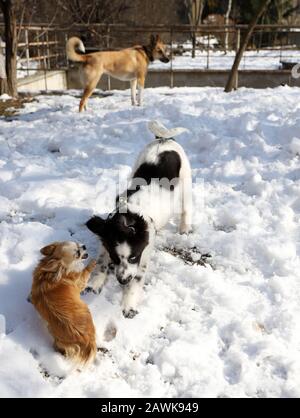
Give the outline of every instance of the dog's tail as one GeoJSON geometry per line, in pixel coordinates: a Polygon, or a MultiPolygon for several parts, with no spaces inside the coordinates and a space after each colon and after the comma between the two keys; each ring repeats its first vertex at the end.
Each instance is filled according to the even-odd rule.
{"type": "Polygon", "coordinates": [[[66,51],[68,59],[72,61],[79,62],[86,62],[88,56],[84,55],[80,54],[76,51],[80,51],[84,54],[85,52],[85,48],[83,42],[77,37],[71,37],[67,42],[66,47],[66,51]]]}
{"type": "Polygon", "coordinates": [[[176,136],[184,132],[189,131],[185,128],[180,127],[169,129],[168,129],[158,121],[149,121],[148,126],[149,130],[154,134],[157,139],[172,139],[176,136]]]}

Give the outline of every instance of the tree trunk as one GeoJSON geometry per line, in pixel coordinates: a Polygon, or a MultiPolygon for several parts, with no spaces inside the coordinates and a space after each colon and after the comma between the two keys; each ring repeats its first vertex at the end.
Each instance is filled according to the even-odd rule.
{"type": "Polygon", "coordinates": [[[12,0],[7,0],[5,1],[1,0],[0,4],[3,13],[5,25],[5,40],[6,62],[6,66],[7,84],[8,94],[13,97],[18,97],[17,86],[17,34],[16,23],[15,8],[12,0]]]}
{"type": "Polygon", "coordinates": [[[271,0],[263,0],[262,3],[253,19],[250,23],[248,27],[247,31],[235,58],[235,60],[232,68],[225,88],[225,92],[230,92],[233,90],[235,81],[238,73],[238,69],[244,53],[258,21],[263,14],[266,10],[271,0]]]}
{"type": "MultiPolygon", "coordinates": [[[[229,23],[229,19],[232,7],[232,0],[228,0],[228,5],[227,10],[225,16],[225,25],[227,26],[229,23]]],[[[227,27],[225,30],[225,43],[224,41],[225,49],[225,53],[227,53],[229,47],[228,43],[229,39],[229,33],[227,27]]]]}
{"type": "Polygon", "coordinates": [[[192,28],[191,34],[192,44],[192,58],[196,58],[196,46],[197,30],[201,22],[203,10],[204,8],[204,0],[186,0],[185,3],[189,11],[188,14],[190,24],[192,28]]]}

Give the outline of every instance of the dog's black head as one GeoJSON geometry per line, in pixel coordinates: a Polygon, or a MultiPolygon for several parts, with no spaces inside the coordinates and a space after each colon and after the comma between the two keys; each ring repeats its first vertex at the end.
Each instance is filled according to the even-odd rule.
{"type": "Polygon", "coordinates": [[[128,284],[132,279],[136,277],[143,253],[149,243],[149,234],[147,221],[141,215],[127,211],[127,213],[121,213],[117,212],[112,216],[105,220],[97,216],[93,217],[85,224],[91,231],[100,237],[104,246],[109,254],[114,267],[116,276],[120,284],[128,284]]]}

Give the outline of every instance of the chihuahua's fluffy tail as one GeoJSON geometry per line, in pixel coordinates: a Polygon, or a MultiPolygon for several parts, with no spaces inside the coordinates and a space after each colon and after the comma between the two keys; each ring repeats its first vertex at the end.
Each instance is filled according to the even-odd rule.
{"type": "Polygon", "coordinates": [[[84,54],[85,52],[85,48],[83,42],[77,37],[71,37],[67,42],[66,47],[66,51],[68,59],[72,61],[79,62],[86,62],[88,56],[80,54],[76,51],[79,51],[84,54]]]}

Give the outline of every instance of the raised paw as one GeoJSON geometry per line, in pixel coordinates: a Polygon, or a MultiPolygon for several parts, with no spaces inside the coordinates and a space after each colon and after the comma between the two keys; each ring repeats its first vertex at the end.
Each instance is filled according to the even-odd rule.
{"type": "Polygon", "coordinates": [[[96,259],[95,261],[94,259],[90,261],[87,267],[87,269],[91,272],[95,269],[97,264],[96,259]]]}
{"type": "Polygon", "coordinates": [[[131,319],[135,317],[138,313],[138,311],[133,309],[125,310],[125,308],[122,312],[125,318],[127,318],[131,319]]]}
{"type": "Polygon", "coordinates": [[[96,294],[100,294],[102,289],[103,288],[95,289],[91,287],[89,285],[88,288],[87,286],[83,292],[83,294],[92,293],[96,294]]]}
{"type": "Polygon", "coordinates": [[[106,354],[110,351],[106,348],[104,347],[97,347],[97,352],[101,352],[102,354],[106,354]]]}

